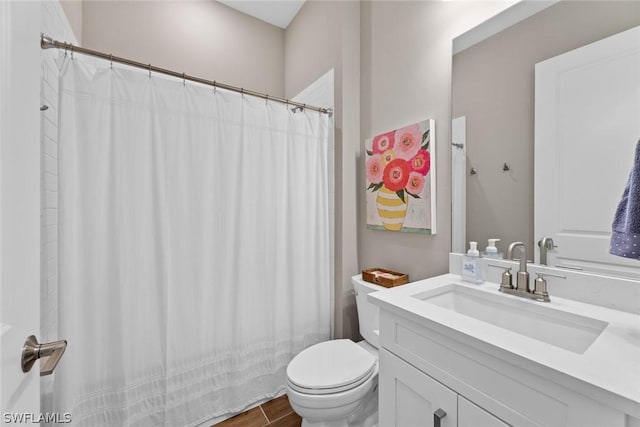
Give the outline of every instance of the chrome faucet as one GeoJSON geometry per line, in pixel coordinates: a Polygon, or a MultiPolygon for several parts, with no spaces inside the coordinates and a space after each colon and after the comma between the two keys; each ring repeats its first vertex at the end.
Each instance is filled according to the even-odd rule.
{"type": "Polygon", "coordinates": [[[540,264],[547,265],[547,251],[552,250],[557,247],[554,243],[551,237],[543,237],[539,242],[538,240],[538,245],[540,249],[540,264]]]}
{"type": "Polygon", "coordinates": [[[521,255],[519,259],[519,269],[516,275],[517,277],[515,290],[519,292],[529,292],[529,274],[527,271],[526,262],[527,264],[527,250],[526,245],[522,242],[513,242],[508,248],[507,255],[508,259],[513,260],[513,253],[514,249],[520,248],[521,255]]]}

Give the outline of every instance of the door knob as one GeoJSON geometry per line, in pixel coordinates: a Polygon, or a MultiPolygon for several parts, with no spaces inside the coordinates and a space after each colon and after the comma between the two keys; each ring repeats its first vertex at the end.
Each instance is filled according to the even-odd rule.
{"type": "Polygon", "coordinates": [[[40,365],[40,376],[45,376],[51,374],[60,360],[67,346],[67,340],[61,340],[42,344],[38,343],[37,339],[33,334],[26,339],[23,348],[21,361],[22,371],[26,373],[30,371],[36,360],[43,358],[47,359],[40,365]]]}

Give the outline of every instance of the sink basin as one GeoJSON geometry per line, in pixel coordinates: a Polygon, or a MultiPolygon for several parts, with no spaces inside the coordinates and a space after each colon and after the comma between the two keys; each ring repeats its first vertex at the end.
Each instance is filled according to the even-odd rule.
{"type": "Polygon", "coordinates": [[[609,323],[599,320],[574,314],[547,307],[543,303],[524,300],[499,294],[493,294],[454,284],[450,284],[437,289],[412,296],[425,302],[457,313],[461,315],[499,327],[576,353],[581,354],[597,339],[609,323]]]}

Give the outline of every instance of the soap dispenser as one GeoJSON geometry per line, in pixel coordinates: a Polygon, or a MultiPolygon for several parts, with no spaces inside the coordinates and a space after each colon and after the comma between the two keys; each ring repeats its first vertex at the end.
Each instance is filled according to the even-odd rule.
{"type": "Polygon", "coordinates": [[[473,241],[469,242],[470,248],[465,256],[463,254],[462,273],[463,280],[473,283],[480,283],[484,282],[484,264],[480,257],[479,251],[477,249],[477,242],[473,241]]]}
{"type": "Polygon", "coordinates": [[[503,258],[503,254],[498,252],[496,245],[495,247],[496,242],[500,241],[500,239],[492,238],[488,240],[488,245],[486,248],[484,255],[487,258],[497,259],[501,259],[503,258]]]}

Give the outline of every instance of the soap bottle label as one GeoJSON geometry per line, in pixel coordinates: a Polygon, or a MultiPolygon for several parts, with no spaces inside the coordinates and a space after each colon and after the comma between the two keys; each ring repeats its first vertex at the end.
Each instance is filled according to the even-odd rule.
{"type": "Polygon", "coordinates": [[[465,260],[465,262],[463,262],[463,273],[468,276],[473,276],[471,277],[475,278],[476,272],[476,265],[475,260],[465,260]]]}
{"type": "Polygon", "coordinates": [[[462,276],[463,280],[473,283],[480,283],[484,282],[483,263],[479,257],[475,257],[463,256],[462,271],[462,276]]]}

